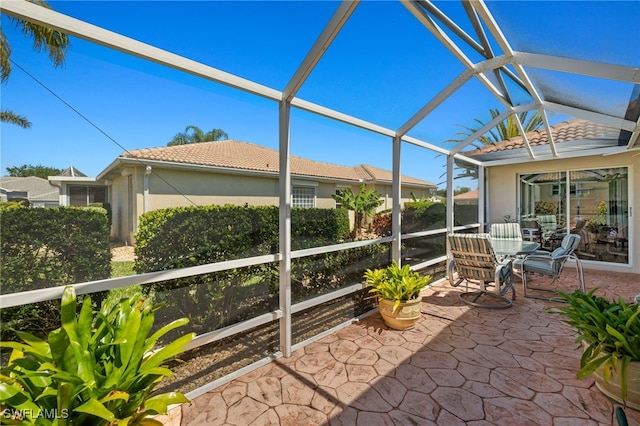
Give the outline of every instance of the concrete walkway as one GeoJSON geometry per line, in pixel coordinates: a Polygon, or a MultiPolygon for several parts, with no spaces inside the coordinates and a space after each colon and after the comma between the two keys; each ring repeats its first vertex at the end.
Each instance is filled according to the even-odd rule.
{"type": "MultiPolygon", "coordinates": [[[[296,351],[291,358],[282,358],[203,395],[160,418],[171,425],[447,425],[617,425],[613,412],[616,404],[597,390],[592,379],[579,380],[575,377],[581,351],[569,328],[545,310],[552,302],[523,298],[521,288],[512,308],[503,310],[472,308],[460,302],[457,296],[461,290],[444,283],[424,291],[421,321],[414,329],[400,332],[387,329],[378,313],[296,351]]],[[[596,286],[603,288],[598,294],[629,300],[640,291],[640,275],[586,271],[587,290],[596,286]]],[[[640,425],[640,412],[627,408],[626,413],[630,425],[640,425]]],[[[562,286],[575,283],[575,272],[567,268],[563,274],[562,286]]],[[[537,284],[544,284],[543,278],[535,278],[537,284]]]]}

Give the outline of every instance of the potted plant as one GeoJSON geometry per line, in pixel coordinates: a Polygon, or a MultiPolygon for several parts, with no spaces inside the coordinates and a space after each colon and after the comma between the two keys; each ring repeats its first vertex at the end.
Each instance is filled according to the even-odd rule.
{"type": "Polygon", "coordinates": [[[189,322],[186,318],[174,321],[151,334],[155,311],[160,306],[152,306],[144,301],[139,293],[117,301],[107,299],[98,313],[93,311],[90,297],[85,296],[79,314],[76,309],[76,295],[72,286],[64,288],[60,309],[61,327],[49,333],[47,342],[25,332],[15,331],[24,342],[1,342],[0,347],[13,349],[8,363],[0,372],[0,411],[3,419],[12,424],[65,425],[161,425],[153,416],[166,413],[168,405],[189,402],[182,393],[172,392],[155,395],[151,392],[163,378],[172,374],[165,364],[184,350],[184,346],[195,337],[193,333],[184,335],[161,348],[153,348],[158,339],[168,332],[189,322]]]}
{"type": "Polygon", "coordinates": [[[397,330],[404,330],[412,328],[420,317],[421,311],[421,303],[420,292],[431,282],[432,276],[424,276],[410,269],[408,265],[401,267],[394,260],[391,265],[385,268],[373,269],[367,269],[364,275],[366,287],[370,287],[369,292],[377,295],[381,315],[386,325],[397,330]]]}
{"type": "Polygon", "coordinates": [[[621,297],[615,302],[595,295],[597,287],[587,293],[577,290],[572,293],[559,292],[560,298],[568,305],[551,308],[564,316],[563,321],[577,331],[577,342],[581,342],[584,347],[584,351],[580,361],[580,367],[576,376],[581,379],[593,374],[596,381],[596,385],[603,393],[617,401],[635,409],[640,409],[640,304],[627,304],[621,297]]]}

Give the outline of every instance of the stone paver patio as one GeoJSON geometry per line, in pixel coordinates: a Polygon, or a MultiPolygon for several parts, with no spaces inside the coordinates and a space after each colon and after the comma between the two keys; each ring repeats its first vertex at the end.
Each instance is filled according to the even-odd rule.
{"type": "MultiPolygon", "coordinates": [[[[575,377],[581,351],[570,329],[544,309],[557,303],[522,297],[521,286],[513,308],[501,310],[473,308],[461,303],[457,296],[462,289],[453,288],[444,282],[424,292],[421,320],[413,330],[401,331],[388,330],[377,313],[297,351],[289,358],[281,358],[194,399],[159,419],[170,425],[507,425],[617,425],[613,412],[616,404],[597,390],[592,379],[579,380],[575,377]]],[[[614,297],[622,296],[629,301],[640,291],[640,275],[585,271],[587,290],[597,286],[603,288],[598,294],[614,297]]],[[[626,414],[630,425],[640,425],[640,412],[627,407],[626,414]]],[[[576,278],[573,269],[563,272],[562,286],[573,284],[576,278]]],[[[544,278],[534,278],[540,284],[544,278]]]]}

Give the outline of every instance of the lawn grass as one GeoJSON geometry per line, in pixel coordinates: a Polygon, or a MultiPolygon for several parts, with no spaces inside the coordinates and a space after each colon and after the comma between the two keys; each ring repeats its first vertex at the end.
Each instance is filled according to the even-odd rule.
{"type": "Polygon", "coordinates": [[[126,276],[134,275],[135,273],[134,268],[133,270],[134,261],[116,261],[111,263],[112,269],[111,278],[121,277],[126,276]]]}

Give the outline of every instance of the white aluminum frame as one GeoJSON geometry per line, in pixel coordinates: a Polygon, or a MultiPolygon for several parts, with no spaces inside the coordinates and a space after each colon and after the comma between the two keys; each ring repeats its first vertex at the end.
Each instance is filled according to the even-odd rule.
{"type": "MultiPolygon", "coordinates": [[[[342,2],[284,89],[280,91],[135,40],[23,0],[4,0],[2,4],[2,12],[11,16],[47,26],[109,48],[276,102],[279,107],[279,209],[279,253],[200,266],[76,284],[76,294],[85,294],[137,284],[144,285],[177,278],[279,261],[280,281],[279,309],[235,325],[198,336],[188,347],[197,347],[275,320],[280,320],[281,351],[255,365],[283,356],[291,356],[291,351],[304,343],[293,345],[291,334],[291,314],[360,290],[362,285],[355,285],[291,306],[291,259],[373,244],[392,242],[392,255],[399,263],[401,240],[475,228],[484,229],[485,166],[516,163],[518,160],[483,162],[464,156],[461,151],[478,137],[512,114],[533,109],[541,111],[550,143],[550,156],[534,156],[526,136],[527,161],[558,157],[546,114],[548,110],[584,118],[630,131],[632,136],[625,150],[631,150],[640,138],[640,120],[635,122],[545,101],[527,74],[525,67],[534,67],[640,84],[640,69],[514,51],[483,1],[471,0],[465,8],[482,43],[477,42],[427,0],[415,1],[399,0],[465,67],[465,71],[452,81],[395,131],[386,127],[297,98],[296,94],[360,2],[348,0],[342,2]],[[375,240],[349,243],[291,252],[291,210],[290,125],[292,107],[306,111],[389,137],[393,162],[393,210],[392,237],[375,240]],[[447,156],[447,213],[445,229],[400,235],[401,145],[403,141],[447,156]],[[477,78],[506,108],[501,114],[450,151],[408,135],[409,131],[473,77],[477,78]],[[479,166],[479,223],[454,228],[453,193],[454,159],[460,159],[479,166]],[[513,106],[498,69],[531,93],[534,105],[513,106]],[[432,18],[430,13],[451,29],[473,48],[482,52],[487,59],[475,65],[432,18]],[[481,24],[485,25],[504,53],[500,56],[494,56],[481,24]],[[499,89],[483,73],[490,71],[498,72],[499,89]],[[516,71],[515,75],[505,66],[510,64],[516,71]]],[[[3,308],[59,298],[63,290],[61,286],[0,296],[0,304],[3,308]]],[[[425,262],[417,267],[429,266],[447,258],[443,256],[425,262]]],[[[608,148],[597,152],[608,153],[623,152],[624,148],[608,148]]],[[[516,123],[520,132],[524,136],[522,125],[516,115],[516,123]]],[[[233,375],[249,370],[251,365],[233,375]]],[[[594,155],[590,152],[571,155],[594,155]]],[[[200,389],[213,388],[211,384],[200,389]]]]}

